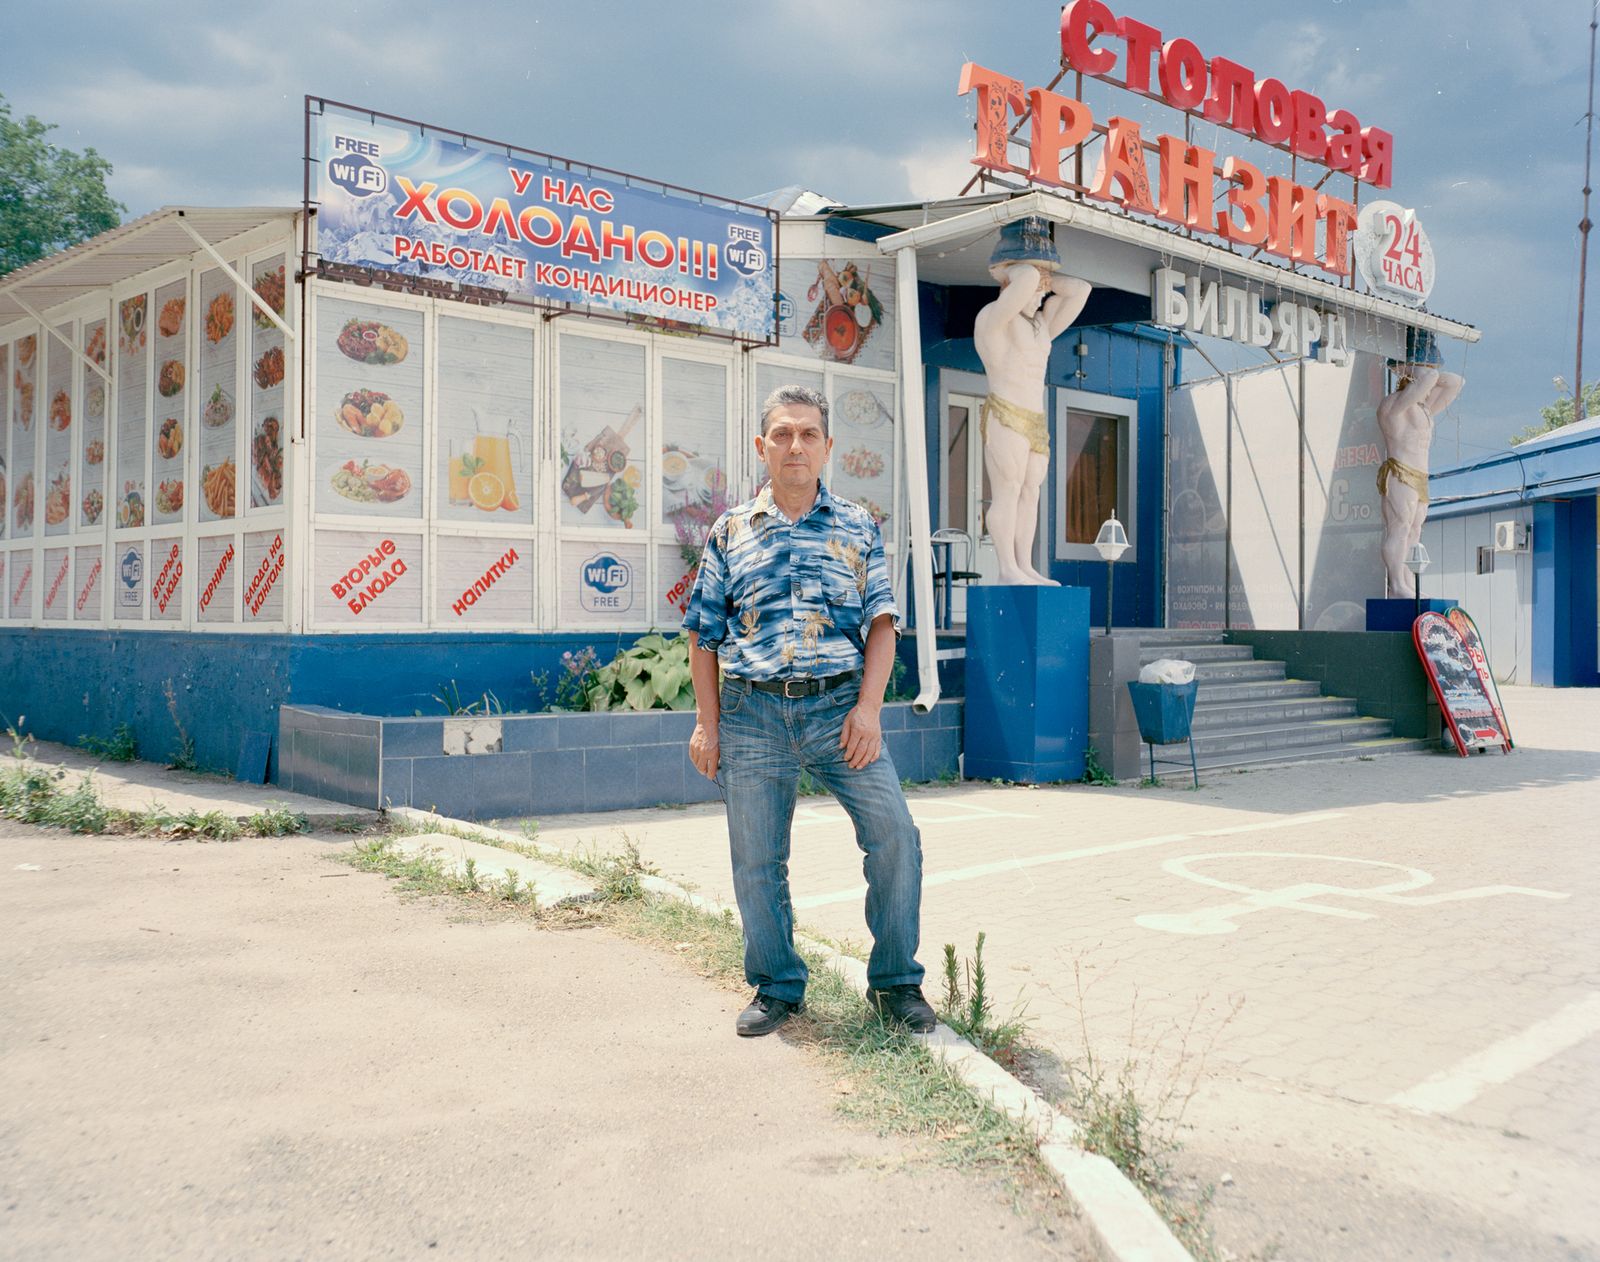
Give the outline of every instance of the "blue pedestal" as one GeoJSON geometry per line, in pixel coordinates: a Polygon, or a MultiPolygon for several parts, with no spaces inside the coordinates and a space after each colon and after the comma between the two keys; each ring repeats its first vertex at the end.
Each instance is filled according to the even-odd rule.
{"type": "Polygon", "coordinates": [[[1367,599],[1366,630],[1371,631],[1405,632],[1409,633],[1419,612],[1433,612],[1443,614],[1458,605],[1458,601],[1451,599],[1424,598],[1420,603],[1420,611],[1415,600],[1410,598],[1367,599]]]}
{"type": "Polygon", "coordinates": [[[1000,779],[1031,783],[1082,779],[1088,730],[1089,638],[1090,593],[1087,588],[1023,586],[973,586],[967,594],[967,641],[963,768],[966,779],[1000,779]]]}

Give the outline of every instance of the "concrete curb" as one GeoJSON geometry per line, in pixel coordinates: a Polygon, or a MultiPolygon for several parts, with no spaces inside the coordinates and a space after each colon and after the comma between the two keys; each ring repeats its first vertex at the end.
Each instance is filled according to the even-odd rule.
{"type": "MultiPolygon", "coordinates": [[[[1075,1122],[953,1030],[942,1023],[930,1034],[915,1037],[945,1062],[970,1089],[1032,1133],[1041,1158],[1086,1226],[1104,1262],[1195,1262],[1136,1186],[1110,1160],[1081,1148],[1075,1122]]],[[[798,945],[821,954],[863,997],[867,989],[866,965],[830,944],[797,933],[798,945]]],[[[492,827],[454,820],[411,808],[395,808],[390,813],[410,821],[525,845],[527,839],[492,827]]],[[[715,916],[731,912],[737,921],[737,908],[686,889],[660,876],[646,876],[641,883],[650,892],[677,899],[715,916]]],[[[490,861],[502,867],[528,865],[530,869],[554,873],[566,871],[501,850],[500,855],[521,861],[514,866],[493,855],[490,861]]],[[[436,835],[411,839],[441,841],[462,847],[462,857],[486,848],[454,836],[436,835]]],[[[592,896],[594,888],[567,872],[567,880],[592,896]]],[[[541,890],[548,889],[545,876],[533,875],[541,890]]]]}
{"type": "Polygon", "coordinates": [[[513,870],[523,883],[534,887],[538,901],[545,905],[592,898],[596,893],[594,884],[568,869],[531,858],[494,843],[510,841],[522,846],[528,844],[526,838],[505,831],[454,820],[414,808],[392,808],[389,814],[426,828],[437,830],[400,838],[397,847],[408,854],[433,853],[443,855],[459,875],[465,875],[467,859],[471,857],[480,876],[492,880],[500,879],[513,870]],[[468,840],[457,834],[468,831],[493,839],[486,843],[468,840]]]}

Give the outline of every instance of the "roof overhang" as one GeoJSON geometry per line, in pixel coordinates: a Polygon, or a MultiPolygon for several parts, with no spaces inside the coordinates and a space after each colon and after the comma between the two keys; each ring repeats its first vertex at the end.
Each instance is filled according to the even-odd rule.
{"type": "Polygon", "coordinates": [[[300,208],[269,207],[239,208],[165,207],[0,277],[0,325],[63,305],[100,290],[107,290],[151,269],[195,253],[201,247],[187,229],[217,248],[273,223],[292,223],[300,208]]]}
{"type": "MultiPolygon", "coordinates": [[[[923,252],[954,251],[965,243],[995,233],[1002,225],[1027,216],[1043,216],[1063,226],[1138,248],[1176,266],[1180,261],[1200,269],[1313,300],[1317,304],[1342,308],[1469,342],[1479,342],[1482,333],[1477,328],[1290,269],[1087,204],[1050,193],[1035,191],[1014,197],[934,203],[915,209],[924,222],[878,238],[876,245],[887,255],[909,247],[919,251],[919,275],[927,280],[939,279],[922,261],[923,252]]],[[[905,217],[914,208],[894,206],[875,213],[869,208],[852,211],[881,222],[905,217]]],[[[981,268],[984,282],[988,284],[986,261],[974,254],[964,260],[968,272],[981,268]]]]}

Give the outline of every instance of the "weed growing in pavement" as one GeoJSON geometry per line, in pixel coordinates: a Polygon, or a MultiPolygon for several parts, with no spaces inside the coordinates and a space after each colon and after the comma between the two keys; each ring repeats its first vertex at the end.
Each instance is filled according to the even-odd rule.
{"type": "Polygon", "coordinates": [[[168,766],[175,771],[196,772],[200,770],[196,757],[194,740],[187,732],[179,716],[173,680],[169,678],[163,682],[163,691],[167,707],[177,732],[179,743],[168,766]]]}
{"type": "Polygon", "coordinates": [[[86,735],[79,738],[78,745],[92,756],[108,761],[129,762],[137,759],[137,740],[131,725],[125,722],[117,726],[110,738],[102,738],[86,735]]]}
{"type": "Polygon", "coordinates": [[[1085,751],[1085,771],[1082,779],[1083,783],[1094,786],[1113,786],[1118,782],[1103,766],[1099,761],[1097,748],[1092,744],[1088,744],[1085,751]]]}
{"type": "Polygon", "coordinates": [[[448,714],[455,717],[488,716],[504,713],[504,708],[496,695],[491,691],[485,690],[478,699],[463,701],[457,681],[451,679],[441,684],[439,692],[434,694],[434,700],[440,703],[448,714]]]}
{"type": "Polygon", "coordinates": [[[468,856],[465,860],[463,871],[459,879],[460,888],[467,892],[479,892],[481,888],[477,874],[476,860],[468,856]]]}
{"type": "Polygon", "coordinates": [[[36,743],[32,737],[26,734],[25,727],[25,715],[19,715],[15,723],[7,723],[5,731],[12,744],[11,754],[15,759],[22,760],[28,758],[28,745],[36,743]]]}
{"type": "Polygon", "coordinates": [[[623,833],[623,852],[601,855],[595,847],[555,856],[556,860],[597,881],[597,896],[605,903],[640,901],[645,895],[643,876],[658,875],[658,870],[643,860],[636,841],[623,833]]]}
{"type": "MultiPolygon", "coordinates": [[[[310,826],[308,816],[280,807],[260,811],[241,820],[241,830],[251,836],[268,837],[294,835],[308,831],[310,826]]],[[[340,820],[333,825],[336,831],[357,831],[361,826],[360,821],[340,820]],[[340,827],[352,823],[354,827],[340,827]]]]}
{"type": "Polygon", "coordinates": [[[1026,1031],[1026,1020],[1022,1010],[1015,1011],[1007,1020],[996,1023],[988,991],[988,981],[983,955],[986,933],[978,932],[973,957],[959,963],[955,944],[946,944],[944,948],[944,991],[940,1014],[944,1022],[997,1061],[1009,1066],[1015,1063],[1020,1043],[1026,1031]]]}
{"type": "Polygon", "coordinates": [[[1183,1198],[1175,1186],[1171,1162],[1182,1146],[1178,1137],[1188,1105],[1196,1094],[1211,1048],[1242,1007],[1243,999],[1236,999],[1202,1045],[1196,1047],[1196,1028],[1205,1000],[1198,1001],[1186,1024],[1163,1032],[1141,1052],[1140,1012],[1137,991],[1132,1000],[1124,1058],[1114,1067],[1094,1052],[1084,1011],[1085,988],[1080,964],[1073,965],[1083,1059],[1065,1064],[1061,1083],[1039,1085],[1076,1119],[1082,1146],[1111,1160],[1144,1194],[1188,1250],[1202,1262],[1215,1262],[1220,1256],[1205,1221],[1214,1189],[1202,1188],[1194,1198],[1183,1198]],[[1168,1033],[1178,1036],[1175,1051],[1166,1047],[1168,1033]]]}

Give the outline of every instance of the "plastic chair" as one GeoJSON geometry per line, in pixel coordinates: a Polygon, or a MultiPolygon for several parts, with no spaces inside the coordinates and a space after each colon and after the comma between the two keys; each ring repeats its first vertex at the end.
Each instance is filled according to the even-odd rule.
{"type": "Polygon", "coordinates": [[[1181,684],[1127,682],[1141,737],[1148,745],[1150,764],[1150,779],[1154,782],[1156,763],[1181,767],[1181,759],[1157,759],[1154,754],[1154,745],[1187,742],[1194,787],[1198,789],[1198,772],[1192,734],[1192,721],[1197,697],[1198,681],[1181,684]]]}
{"type": "Polygon", "coordinates": [[[973,564],[974,548],[972,537],[965,531],[957,528],[945,527],[931,533],[930,542],[936,546],[942,545],[943,569],[934,571],[934,579],[939,585],[936,594],[935,623],[938,628],[948,630],[952,621],[952,581],[967,582],[981,578],[981,573],[969,568],[956,570],[953,563],[953,544],[960,542],[966,547],[963,562],[968,568],[973,564]]]}

